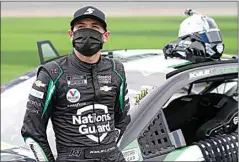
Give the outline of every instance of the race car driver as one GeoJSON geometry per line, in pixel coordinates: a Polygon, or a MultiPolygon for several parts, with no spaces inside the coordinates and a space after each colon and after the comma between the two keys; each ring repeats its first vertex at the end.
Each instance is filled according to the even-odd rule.
{"type": "Polygon", "coordinates": [[[206,16],[194,11],[191,9],[186,9],[185,13],[188,17],[181,22],[178,34],[178,40],[171,42],[164,47],[163,50],[165,58],[170,57],[176,57],[188,60],[194,63],[197,62],[202,62],[215,60],[219,60],[223,53],[224,49],[224,45],[220,29],[213,18],[206,16]]]}
{"type": "Polygon", "coordinates": [[[73,19],[70,24],[71,28],[68,33],[73,45],[73,52],[69,55],[47,63],[39,68],[36,80],[32,86],[27,103],[27,108],[21,132],[24,139],[35,155],[37,161],[125,161],[123,155],[117,147],[117,143],[124,132],[127,126],[130,121],[130,117],[127,113],[130,107],[129,102],[126,78],[123,64],[115,60],[106,58],[101,56],[101,49],[110,36],[105,19],[105,14],[100,10],[92,6],[86,6],[76,11],[73,19]],[[49,118],[51,119],[56,140],[57,158],[55,159],[48,142],[47,137],[46,130],[49,118]]]}

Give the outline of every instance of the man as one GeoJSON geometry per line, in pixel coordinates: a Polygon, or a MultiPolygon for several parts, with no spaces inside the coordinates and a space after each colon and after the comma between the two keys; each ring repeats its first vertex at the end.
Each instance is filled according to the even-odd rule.
{"type": "Polygon", "coordinates": [[[68,33],[73,45],[73,51],[70,55],[48,63],[39,68],[36,81],[33,85],[30,93],[23,125],[21,133],[26,143],[28,144],[35,155],[36,159],[40,161],[55,161],[51,149],[47,140],[46,130],[49,118],[51,118],[56,140],[57,156],[56,161],[125,161],[122,153],[118,150],[117,143],[124,132],[127,126],[130,121],[130,117],[127,113],[130,107],[128,98],[126,97],[128,92],[125,73],[123,64],[117,61],[102,57],[101,52],[104,43],[108,40],[110,33],[107,29],[104,13],[98,9],[92,6],[88,6],[82,8],[75,12],[74,17],[70,24],[71,28],[68,33]]]}
{"type": "Polygon", "coordinates": [[[176,41],[171,42],[165,46],[163,50],[166,58],[169,57],[177,57],[188,60],[194,63],[198,62],[202,62],[215,60],[219,60],[223,53],[224,49],[224,45],[220,30],[217,25],[214,19],[205,15],[196,12],[190,9],[189,9],[184,12],[189,17],[182,21],[179,28],[178,37],[176,41]]]}

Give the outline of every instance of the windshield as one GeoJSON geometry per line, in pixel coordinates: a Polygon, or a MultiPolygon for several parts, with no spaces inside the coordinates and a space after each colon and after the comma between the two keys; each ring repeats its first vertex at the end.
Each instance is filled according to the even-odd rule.
{"type": "Polygon", "coordinates": [[[233,98],[236,100],[238,99],[238,79],[226,79],[222,80],[207,81],[205,81],[193,83],[184,87],[172,96],[164,106],[164,108],[173,100],[182,96],[184,96],[192,94],[199,94],[203,95],[209,93],[211,93],[224,94],[233,98]]]}

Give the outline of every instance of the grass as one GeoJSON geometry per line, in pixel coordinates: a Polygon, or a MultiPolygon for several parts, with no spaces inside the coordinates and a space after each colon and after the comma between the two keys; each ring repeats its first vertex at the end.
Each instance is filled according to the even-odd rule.
{"type": "MultiPolygon", "coordinates": [[[[1,85],[18,76],[30,70],[39,65],[39,61],[36,42],[40,40],[51,40],[54,45],[61,54],[66,54],[72,51],[72,46],[67,34],[71,18],[67,17],[55,18],[1,18],[1,73],[1,85]]],[[[111,32],[110,40],[104,45],[104,49],[118,49],[151,48],[158,48],[160,49],[169,42],[176,39],[180,22],[186,17],[122,17],[118,18],[107,18],[108,28],[111,32]]],[[[225,53],[237,54],[237,16],[227,16],[225,17],[214,17],[221,30],[226,46],[225,53]]]]}

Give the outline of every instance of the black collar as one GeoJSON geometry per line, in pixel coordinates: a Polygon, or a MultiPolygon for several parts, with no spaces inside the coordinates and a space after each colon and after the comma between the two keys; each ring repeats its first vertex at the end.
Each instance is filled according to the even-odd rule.
{"type": "Polygon", "coordinates": [[[95,63],[88,63],[81,60],[77,57],[74,51],[69,55],[69,59],[78,67],[82,70],[86,70],[88,71],[96,68],[97,70],[97,67],[101,64],[102,60],[102,56],[100,56],[99,60],[95,63]]]}

